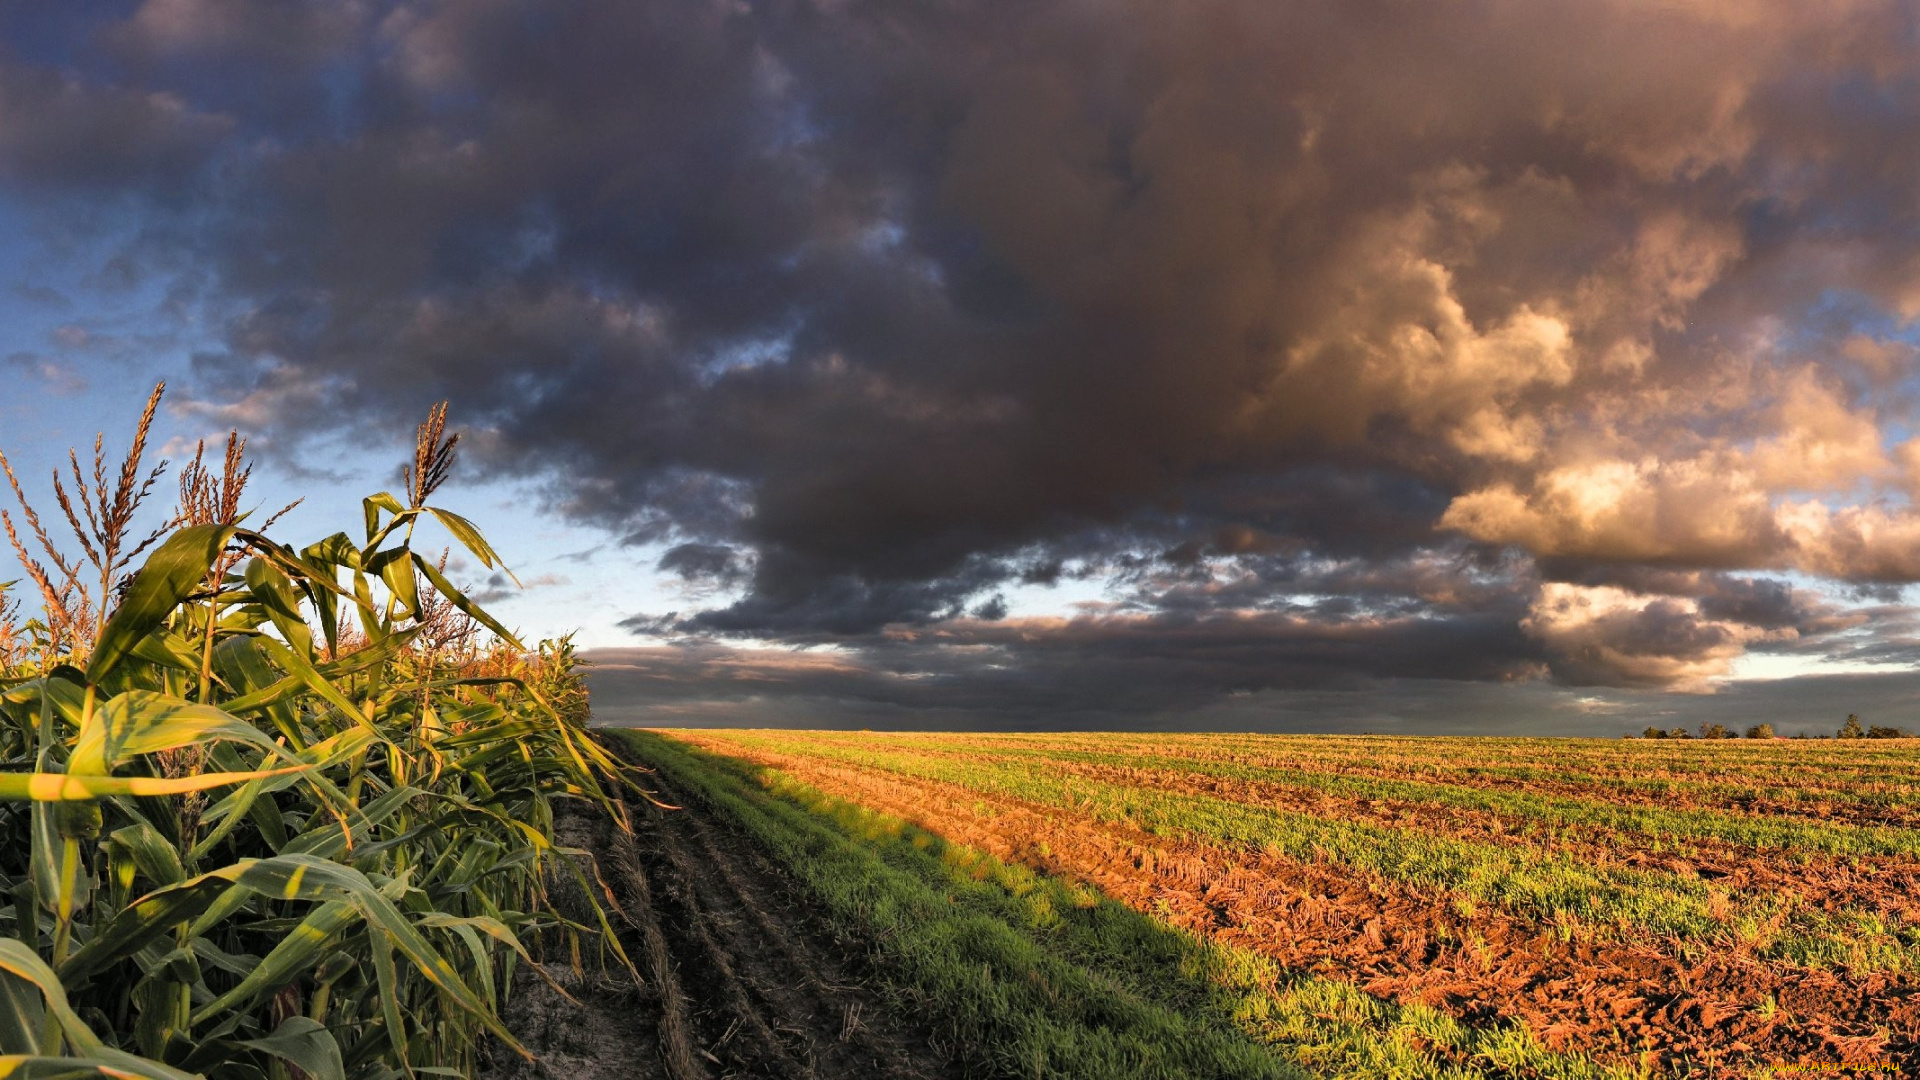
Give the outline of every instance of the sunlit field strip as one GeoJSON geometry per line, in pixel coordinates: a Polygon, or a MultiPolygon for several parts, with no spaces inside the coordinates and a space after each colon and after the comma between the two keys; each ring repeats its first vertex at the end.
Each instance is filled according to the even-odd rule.
{"type": "Polygon", "coordinates": [[[1652,762],[1599,763],[1570,761],[1561,764],[1519,767],[1475,766],[1436,767],[1432,762],[1385,757],[1335,759],[1301,755],[1279,757],[1263,754],[1194,754],[1204,758],[1229,758],[1256,765],[1302,766],[1360,776],[1437,781],[1479,787],[1530,788],[1541,794],[1557,794],[1617,801],[1675,800],[1701,808],[1719,808],[1748,813],[1792,813],[1908,821],[1918,787],[1912,781],[1916,747],[1898,760],[1883,764],[1847,763],[1824,764],[1809,760],[1743,761],[1755,755],[1740,743],[1696,744],[1690,751],[1701,768],[1669,772],[1652,762]]]}
{"type": "MultiPolygon", "coordinates": [[[[1398,805],[1397,815],[1383,820],[1364,805],[1321,804],[1301,810],[1317,818],[1353,820],[1483,845],[1525,844],[1562,863],[1602,868],[1622,865],[1639,848],[1675,851],[1687,858],[1674,860],[1679,870],[1655,860],[1634,873],[1667,873],[1697,896],[1696,883],[1704,887],[1706,909],[1720,924],[1733,923],[1733,945],[1763,958],[1816,967],[1850,967],[1863,971],[1910,971],[1920,967],[1920,909],[1913,901],[1920,868],[1912,859],[1811,857],[1730,845],[1674,844],[1671,837],[1647,836],[1563,826],[1527,834],[1478,835],[1458,828],[1463,812],[1438,818],[1425,807],[1398,805]],[[1705,865],[1695,867],[1687,859],[1711,865],[1718,880],[1710,884],[1705,865]]],[[[1099,767],[1054,758],[1037,761],[1037,767],[1128,787],[1188,792],[1192,776],[1175,770],[1128,770],[1121,776],[1101,776],[1099,767]]],[[[1273,810],[1271,785],[1245,792],[1197,791],[1235,805],[1257,805],[1273,810]]]]}
{"type": "MultiPolygon", "coordinates": [[[[1407,800],[1329,794],[1316,788],[1228,778],[1189,769],[1113,765],[1083,760],[1081,755],[1042,757],[998,751],[993,757],[1004,764],[1025,760],[1034,768],[1120,785],[1208,795],[1236,803],[1392,828],[1408,828],[1465,842],[1500,845],[1525,844],[1546,853],[1600,867],[1621,865],[1711,880],[1730,891],[1784,893],[1821,907],[1847,906],[1862,898],[1879,899],[1881,908],[1911,914],[1920,912],[1909,900],[1920,890],[1920,861],[1889,856],[1859,858],[1764,849],[1717,840],[1685,840],[1623,832],[1599,827],[1544,823],[1476,809],[1448,807],[1438,814],[1434,804],[1407,800]]],[[[975,759],[962,750],[921,749],[922,754],[966,763],[975,759]]]]}
{"type": "Polygon", "coordinates": [[[1252,764],[1310,764],[1346,768],[1392,768],[1437,779],[1508,778],[1519,780],[1586,778],[1603,783],[1622,781],[1691,785],[1748,781],[1794,789],[1817,786],[1885,793],[1920,790],[1920,740],[1824,741],[1816,740],[1728,741],[1559,740],[1543,745],[1531,740],[1400,740],[1375,737],[1312,737],[1257,735],[1158,733],[1144,736],[1110,733],[1034,736],[995,733],[975,736],[931,735],[889,736],[936,740],[961,738],[1042,748],[1076,745],[1121,751],[1148,749],[1203,758],[1242,758],[1252,764]]]}
{"type": "Polygon", "coordinates": [[[1765,816],[1710,810],[1631,806],[1604,800],[1557,797],[1424,781],[1371,779],[1305,769],[1245,765],[1234,761],[1172,756],[1146,749],[1105,750],[1099,742],[1063,742],[1059,747],[1008,744],[1011,740],[953,736],[939,738],[882,736],[821,732],[805,736],[821,745],[871,746],[880,740],[905,752],[944,754],[967,760],[1094,763],[1139,768],[1180,770],[1191,774],[1255,781],[1349,798],[1409,801],[1505,815],[1517,825],[1531,823],[1550,828],[1580,827],[1671,840],[1710,840],[1793,853],[1920,856],[1920,830],[1775,815],[1765,816]]]}
{"type": "Polygon", "coordinates": [[[1674,798],[1751,816],[1756,810],[1820,815],[1842,805],[1909,813],[1920,800],[1920,741],[1826,743],[1721,741],[1681,743],[1571,741],[1561,759],[1546,758],[1537,764],[1481,764],[1490,757],[1502,757],[1512,749],[1508,741],[1490,740],[1491,746],[1474,745],[1471,765],[1453,750],[1461,744],[1443,739],[1412,745],[1376,738],[1302,740],[1283,736],[1102,735],[1033,737],[1013,735],[896,735],[889,738],[981,748],[1159,754],[1191,760],[1232,762],[1252,767],[1307,769],[1350,776],[1432,782],[1485,790],[1499,783],[1543,785],[1553,794],[1618,803],[1674,798]],[[1659,756],[1629,748],[1660,746],[1659,756]]]}
{"type": "Polygon", "coordinates": [[[886,815],[823,793],[780,772],[693,750],[647,732],[630,735],[641,758],[743,825],[790,867],[839,924],[873,938],[899,978],[946,1022],[956,1024],[992,1075],[1221,1077],[1310,1075],[1339,1078],[1430,1077],[1460,1080],[1482,1077],[1626,1078],[1647,1075],[1638,1067],[1599,1065],[1580,1055],[1553,1053],[1516,1025],[1465,1026],[1435,1010],[1382,1001],[1339,979],[1283,970],[1265,957],[1158,925],[1087,886],[1010,865],[886,815]],[[1274,1061],[1248,1055],[1226,1031],[1278,1055],[1274,1061]]]}
{"type": "Polygon", "coordinates": [[[878,770],[948,782],[989,793],[1065,809],[1103,821],[1131,823],[1151,832],[1273,849],[1301,859],[1329,859],[1394,880],[1449,890],[1466,902],[1495,904],[1549,923],[1585,924],[1623,936],[1666,936],[1745,949],[1764,959],[1865,971],[1920,969],[1920,939],[1912,926],[1884,911],[1849,907],[1830,912],[1807,908],[1796,896],[1774,892],[1746,894],[1685,875],[1623,867],[1596,867],[1587,860],[1515,843],[1499,845],[1458,841],[1419,830],[1418,826],[1386,827],[1273,810],[1206,796],[1133,787],[984,760],[976,762],[898,751],[872,751],[848,745],[844,734],[818,738],[815,733],[727,732],[727,738],[738,745],[822,757],[878,770]]]}
{"type": "Polygon", "coordinates": [[[1253,781],[1348,798],[1404,801],[1496,813],[1520,826],[1529,824],[1550,828],[1579,827],[1674,840],[1717,840],[1756,848],[1835,855],[1883,855],[1920,856],[1920,830],[1826,822],[1807,818],[1766,817],[1693,809],[1673,810],[1652,806],[1627,806],[1600,800],[1540,796],[1527,793],[1422,781],[1372,779],[1332,773],[1157,754],[1065,749],[1051,750],[959,741],[939,744],[958,754],[988,754],[1003,761],[1070,762],[1180,771],[1189,774],[1253,781]]]}
{"type": "Polygon", "coordinates": [[[1518,778],[1551,779],[1565,775],[1632,778],[1667,777],[1679,782],[1744,778],[1779,784],[1784,768],[1798,783],[1863,784],[1910,790],[1920,787],[1920,740],[1690,740],[1686,741],[1473,739],[1263,735],[1257,734],[1114,733],[992,734],[889,734],[890,738],[933,739],[963,738],[1039,747],[1080,744],[1114,749],[1143,748],[1208,757],[1244,754],[1254,759],[1363,766],[1380,763],[1437,776],[1512,776],[1518,778]]]}
{"type": "Polygon", "coordinates": [[[1780,783],[1784,771],[1798,785],[1913,790],[1920,782],[1914,763],[1920,741],[1725,740],[1681,741],[1609,740],[1557,740],[1545,743],[1528,740],[1392,740],[1373,738],[1300,739],[1280,736],[1225,737],[1219,742],[1175,736],[1169,742],[1198,754],[1234,752],[1359,765],[1381,762],[1453,776],[1511,776],[1518,779],[1547,780],[1588,770],[1595,779],[1654,780],[1687,784],[1733,780],[1780,783]],[[1470,758],[1457,751],[1471,746],[1470,758]]]}

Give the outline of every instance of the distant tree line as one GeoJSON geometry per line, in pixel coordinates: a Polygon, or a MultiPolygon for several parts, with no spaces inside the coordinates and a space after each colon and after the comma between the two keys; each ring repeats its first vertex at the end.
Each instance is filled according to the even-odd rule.
{"type": "MultiPolygon", "coordinates": [[[[1664,729],[1651,725],[1644,729],[1640,737],[1650,739],[1735,739],[1741,736],[1723,724],[1703,722],[1694,733],[1683,727],[1664,729]]],[[[1915,737],[1912,731],[1900,727],[1880,725],[1863,725],[1857,715],[1849,713],[1844,723],[1831,738],[1844,739],[1886,739],[1915,737]]],[[[1771,724],[1761,723],[1746,727],[1745,737],[1751,739],[1771,739],[1777,737],[1771,724]]],[[[1796,738],[1830,738],[1825,735],[1808,736],[1803,733],[1791,737],[1796,738]]]]}

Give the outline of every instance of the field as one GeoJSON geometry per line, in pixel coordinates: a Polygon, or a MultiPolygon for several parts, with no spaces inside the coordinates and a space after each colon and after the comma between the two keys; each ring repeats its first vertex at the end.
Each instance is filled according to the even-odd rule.
{"type": "Polygon", "coordinates": [[[351,529],[290,546],[245,514],[243,441],[181,470],[179,502],[150,533],[132,525],[158,474],[141,466],[158,387],[117,470],[100,451],[53,490],[72,541],[56,542],[0,456],[15,499],[0,521],[38,615],[0,588],[0,938],[0,1078],[139,1077],[154,1080],[375,1080],[454,1075],[498,1080],[1124,1078],[1792,1076],[1820,1069],[1920,1074],[1920,747],[1912,740],[1479,740],[1180,735],[985,735],[759,731],[590,732],[587,689],[567,638],[527,648],[446,578],[448,540],[489,570],[500,562],[475,525],[431,501],[454,460],[443,407],[420,426],[404,492],[369,495],[351,529]]]}
{"type": "Polygon", "coordinates": [[[629,734],[631,752],[688,814],[732,828],[778,865],[835,933],[857,944],[895,1008],[920,1016],[973,1076],[1783,1076],[1825,1062],[1907,1075],[1920,1067],[1920,750],[1913,741],[1749,740],[1710,742],[1283,737],[1246,735],[984,735],[688,730],[629,734]]]}

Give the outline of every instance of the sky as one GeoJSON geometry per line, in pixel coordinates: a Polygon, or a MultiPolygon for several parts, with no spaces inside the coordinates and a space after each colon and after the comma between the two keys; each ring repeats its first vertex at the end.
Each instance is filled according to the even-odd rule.
{"type": "Polygon", "coordinates": [[[881,3],[854,0],[131,1],[0,5],[0,439],[35,498],[68,446],[123,440],[155,380],[169,383],[155,447],[178,464],[200,439],[247,434],[260,506],[308,499],[276,529],[299,543],[354,525],[361,496],[393,486],[414,424],[442,399],[462,437],[460,471],[441,501],[485,527],[526,588],[456,560],[457,576],[530,638],[573,632],[592,660],[595,713],[608,723],[1614,734],[1707,722],[1829,732],[1846,717],[1920,727],[1920,366],[1920,8],[1898,0],[1440,0],[1008,0],[881,3]]]}

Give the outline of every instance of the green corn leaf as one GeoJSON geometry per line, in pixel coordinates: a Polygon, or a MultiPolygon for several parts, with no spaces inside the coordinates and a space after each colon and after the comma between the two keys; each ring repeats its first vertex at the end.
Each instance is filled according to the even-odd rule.
{"type": "Polygon", "coordinates": [[[214,831],[200,840],[188,854],[189,861],[202,858],[228,836],[251,812],[261,797],[303,783],[312,788],[325,805],[348,808],[354,817],[350,801],[326,779],[323,770],[363,750],[374,742],[374,736],[365,728],[354,728],[313,746],[298,756],[300,760],[311,767],[309,771],[266,776],[249,782],[213,805],[201,817],[202,824],[216,824],[214,831]]]}
{"type": "Polygon", "coordinates": [[[384,1025],[393,1053],[404,1069],[409,1065],[405,1027],[399,1003],[399,980],[393,956],[393,943],[386,936],[375,934],[372,938],[372,953],[384,1025]]]}
{"type": "Polygon", "coordinates": [[[218,947],[206,937],[194,937],[190,943],[191,950],[202,965],[242,978],[257,968],[261,958],[248,954],[232,954],[218,947]]]}
{"type": "Polygon", "coordinates": [[[247,818],[253,822],[261,837],[271,851],[278,854],[288,841],[285,816],[275,801],[271,799],[254,799],[248,809],[247,818]]]}
{"type": "Polygon", "coordinates": [[[235,715],[253,711],[264,711],[273,724],[297,751],[310,740],[301,729],[296,712],[278,692],[282,687],[290,691],[300,685],[297,679],[283,677],[269,662],[257,636],[231,637],[215,647],[213,668],[226,685],[238,695],[222,703],[222,708],[235,715]]]}
{"type": "Polygon", "coordinates": [[[245,782],[250,780],[305,771],[312,766],[302,764],[274,769],[246,772],[207,773],[177,778],[94,776],[82,776],[45,772],[23,773],[0,773],[0,799],[42,802],[78,801],[130,795],[150,796],[182,794],[245,782]]]}
{"type": "Polygon", "coordinates": [[[236,529],[235,536],[260,558],[265,559],[291,580],[297,582],[302,586],[344,597],[348,595],[338,584],[327,565],[310,562],[287,546],[282,545],[259,533],[244,529],[236,529]]]}
{"type": "Polygon", "coordinates": [[[363,499],[363,508],[368,542],[370,547],[377,537],[382,535],[380,510],[384,510],[398,517],[406,513],[406,509],[393,494],[384,491],[363,499]]]}
{"type": "Polygon", "coordinates": [[[509,927],[498,919],[484,916],[460,917],[434,913],[420,920],[420,925],[431,927],[461,927],[476,930],[504,944],[523,960],[532,963],[531,957],[509,927]]]}
{"type": "Polygon", "coordinates": [[[351,597],[337,582],[337,568],[343,557],[357,564],[357,554],[352,553],[351,543],[342,533],[307,548],[305,555],[298,554],[260,534],[242,530],[236,534],[260,557],[270,562],[299,587],[300,592],[314,609],[330,652],[337,648],[339,627],[337,599],[351,597]]]}
{"type": "Polygon", "coordinates": [[[98,685],[130,653],[136,644],[164,622],[174,609],[200,586],[210,568],[237,530],[232,525],[204,525],[183,527],[161,544],[133,577],[125,597],[101,631],[86,669],[87,682],[98,685]]]}
{"type": "Polygon", "coordinates": [[[415,551],[413,558],[415,564],[438,592],[461,611],[485,626],[503,640],[516,649],[524,650],[524,645],[500,623],[473,603],[460,591],[452,586],[433,564],[415,551]]]}
{"type": "Polygon", "coordinates": [[[245,577],[253,597],[262,606],[287,645],[304,656],[313,656],[311,631],[300,609],[300,597],[286,574],[262,557],[248,561],[245,577]]]}
{"type": "Polygon", "coordinates": [[[537,736],[548,730],[548,722],[528,720],[516,720],[476,729],[471,729],[440,739],[436,745],[443,749],[456,749],[468,746],[491,746],[501,744],[503,740],[510,740],[537,736]]]}
{"type": "MultiPolygon", "coordinates": [[[[327,859],[337,859],[345,854],[349,845],[348,837],[340,829],[324,825],[319,825],[289,839],[284,854],[302,854],[327,859]]],[[[400,787],[378,797],[361,809],[352,826],[352,839],[356,844],[372,829],[396,812],[404,808],[408,801],[423,793],[413,787],[400,787]]]]}
{"type": "Polygon", "coordinates": [[[258,1039],[243,1040],[238,1044],[258,1050],[291,1063],[316,1080],[345,1080],[346,1074],[341,1050],[332,1033],[322,1025],[305,1016],[294,1016],[283,1021],[270,1036],[258,1039]]]}
{"type": "MultiPolygon", "coordinates": [[[[62,966],[63,976],[80,979],[134,950],[200,909],[202,922],[215,903],[209,892],[231,882],[232,889],[219,892],[217,899],[228,900],[241,890],[272,899],[345,902],[369,925],[378,966],[382,949],[395,949],[447,999],[477,1018],[508,1045],[525,1052],[497,1018],[489,1003],[467,986],[449,962],[439,954],[389,898],[363,874],[353,868],[304,855],[285,855],[261,860],[247,860],[142,898],[127,908],[62,966]]],[[[288,938],[281,946],[293,951],[310,945],[315,955],[331,938],[330,933],[288,938]]],[[[195,1012],[196,1025],[229,1004],[230,994],[195,1012]]],[[[268,981],[283,973],[276,967],[262,978],[268,981]]],[[[271,953],[261,966],[277,963],[271,953]]]]}
{"type": "Polygon", "coordinates": [[[445,510],[428,507],[428,511],[490,570],[497,565],[519,586],[519,581],[473,523],[461,516],[445,510]]]}
{"type": "Polygon", "coordinates": [[[34,898],[42,910],[54,911],[62,907],[70,910],[78,903],[84,903],[85,896],[76,894],[87,882],[79,880],[64,851],[65,846],[58,823],[50,805],[37,801],[31,809],[29,821],[30,838],[28,872],[34,898]]]}
{"type": "Polygon", "coordinates": [[[175,849],[153,826],[144,821],[114,831],[108,838],[109,848],[117,854],[124,854],[139,871],[159,887],[176,885],[185,879],[186,875],[175,849]]]}
{"type": "Polygon", "coordinates": [[[134,657],[164,667],[197,674],[200,668],[200,656],[185,646],[177,636],[162,629],[140,639],[134,646],[131,653],[134,657]]]}
{"type": "MultiPolygon", "coordinates": [[[[355,723],[374,730],[358,705],[344,695],[299,652],[269,639],[262,639],[261,643],[267,654],[273,661],[299,678],[306,687],[355,723]]],[[[379,736],[382,742],[387,741],[384,736],[379,736]]]]}
{"type": "Polygon", "coordinates": [[[0,698],[6,705],[26,711],[21,714],[31,727],[44,705],[70,725],[77,728],[82,723],[85,694],[84,686],[68,679],[50,676],[10,686],[0,698]]]}
{"type": "Polygon", "coordinates": [[[259,964],[231,989],[197,1009],[192,1022],[196,1024],[262,997],[270,997],[338,946],[341,932],[362,917],[360,911],[347,901],[329,901],[312,910],[301,923],[283,937],[259,964]]]}
{"type": "Polygon", "coordinates": [[[344,532],[338,532],[305,548],[301,554],[303,561],[317,568],[329,568],[346,567],[350,569],[361,569],[360,551],[344,532]]]}
{"type": "Polygon", "coordinates": [[[362,911],[370,926],[385,932],[381,936],[412,963],[414,967],[446,997],[473,1015],[510,1047],[523,1054],[528,1053],[499,1020],[488,1003],[480,998],[460,978],[457,972],[428,942],[392,903],[376,891],[354,893],[349,899],[362,911]]]}
{"type": "MultiPolygon", "coordinates": [[[[11,983],[13,991],[38,992],[45,1014],[53,1018],[66,1042],[94,1068],[120,1069],[125,1074],[159,1080],[187,1080],[189,1075],[155,1062],[146,1061],[108,1046],[83,1022],[70,1006],[61,980],[35,952],[19,941],[0,937],[0,979],[11,983]]],[[[17,1056],[32,1056],[47,1048],[37,1047],[13,1052],[17,1056]]]]}
{"type": "Polygon", "coordinates": [[[29,1054],[40,1051],[39,1041],[44,1022],[45,1011],[42,995],[24,980],[0,974],[0,1053],[29,1054]]]}
{"type": "Polygon", "coordinates": [[[249,743],[274,756],[283,751],[256,728],[211,705],[198,704],[148,690],[130,690],[117,695],[95,710],[89,723],[83,727],[72,749],[68,770],[75,775],[102,776],[132,756],[217,740],[249,743]]]}
{"type": "MultiPolygon", "coordinates": [[[[373,892],[374,887],[364,874],[347,866],[297,854],[240,862],[155,891],[133,901],[60,966],[64,979],[82,980],[140,949],[184,921],[205,919],[211,912],[216,922],[255,895],[278,900],[335,901],[354,891],[373,892]]],[[[196,923],[195,936],[207,928],[196,923]]]]}
{"type": "Polygon", "coordinates": [[[374,599],[369,581],[363,572],[355,572],[352,576],[352,596],[361,614],[361,630],[371,641],[377,643],[385,637],[388,627],[374,599]]]}
{"type": "Polygon", "coordinates": [[[204,876],[150,893],[124,908],[100,931],[62,964],[60,970],[63,979],[77,983],[139,952],[164,934],[171,934],[176,926],[201,914],[234,889],[227,879],[204,876]]]}
{"type": "Polygon", "coordinates": [[[419,634],[419,628],[410,628],[387,636],[377,644],[372,644],[331,662],[318,666],[317,670],[330,679],[363,672],[382,667],[405,650],[419,634]]]}
{"type": "Polygon", "coordinates": [[[0,1055],[0,1080],[85,1080],[104,1077],[110,1080],[200,1080],[199,1074],[184,1073],[156,1062],[117,1054],[112,1057],[53,1057],[29,1055],[0,1055]]]}
{"type": "Polygon", "coordinates": [[[416,577],[409,557],[411,552],[404,546],[380,552],[369,561],[367,568],[370,572],[377,573],[388,588],[403,606],[407,616],[418,619],[421,611],[416,577]]]}
{"type": "MultiPolygon", "coordinates": [[[[496,994],[492,974],[493,962],[484,942],[473,927],[462,922],[455,921],[435,924],[440,928],[450,931],[465,945],[480,985],[480,993],[491,1001],[496,994]]],[[[421,925],[426,925],[427,921],[423,920],[421,925]]]]}

